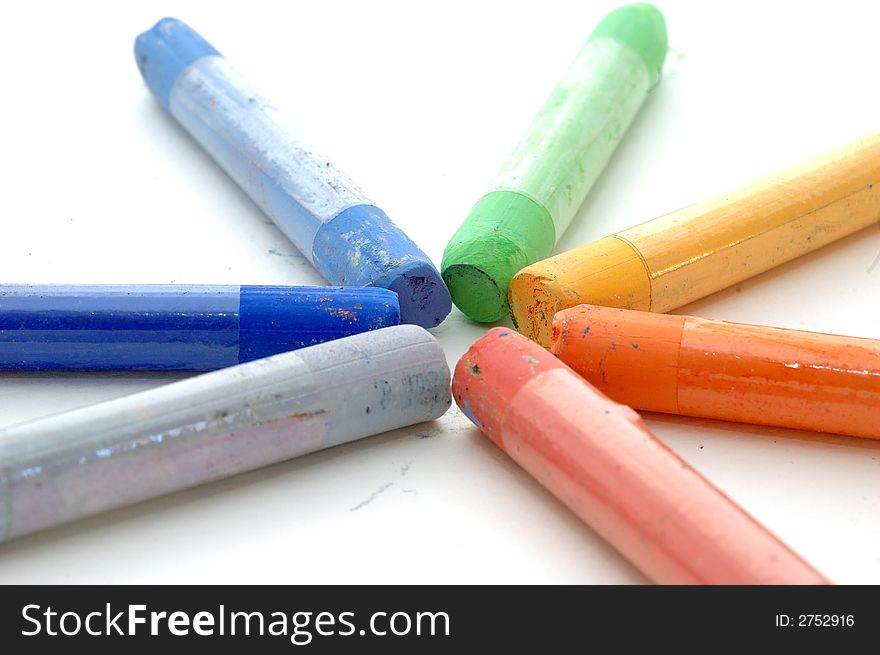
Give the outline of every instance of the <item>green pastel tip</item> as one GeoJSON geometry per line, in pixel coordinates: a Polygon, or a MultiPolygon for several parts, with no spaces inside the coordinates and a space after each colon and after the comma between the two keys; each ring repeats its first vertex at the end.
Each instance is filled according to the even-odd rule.
{"type": "Polygon", "coordinates": [[[668,48],[667,28],[663,16],[657,8],[648,3],[636,3],[621,7],[606,15],[592,33],[590,38],[606,37],[615,39],[629,46],[642,58],[650,74],[653,84],[658,81],[668,48]]]}
{"type": "MultiPolygon", "coordinates": [[[[496,270],[484,270],[490,267],[471,264],[454,264],[444,269],[443,278],[457,307],[472,320],[483,323],[489,323],[500,319],[505,315],[507,306],[506,292],[499,286],[498,278],[504,278],[509,272],[496,270]]],[[[515,273],[510,273],[511,280],[515,273]]]]}
{"type": "Polygon", "coordinates": [[[523,268],[550,255],[555,241],[555,230],[551,217],[544,207],[530,198],[516,192],[504,190],[490,193],[480,198],[467,218],[448,244],[443,257],[441,273],[456,306],[472,320],[485,323],[497,321],[508,315],[507,293],[511,279],[523,268]]]}

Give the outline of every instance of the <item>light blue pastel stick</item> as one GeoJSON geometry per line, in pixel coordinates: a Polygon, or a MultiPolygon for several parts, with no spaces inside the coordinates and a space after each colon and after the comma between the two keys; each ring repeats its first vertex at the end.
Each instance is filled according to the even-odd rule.
{"type": "Polygon", "coordinates": [[[177,19],[165,18],[135,40],[135,56],[144,80],[162,105],[249,195],[330,282],[337,285],[385,287],[399,294],[401,321],[431,328],[441,322],[452,308],[449,292],[431,261],[356,184],[279,119],[273,107],[249,86],[222,56],[196,32],[177,19]]]}

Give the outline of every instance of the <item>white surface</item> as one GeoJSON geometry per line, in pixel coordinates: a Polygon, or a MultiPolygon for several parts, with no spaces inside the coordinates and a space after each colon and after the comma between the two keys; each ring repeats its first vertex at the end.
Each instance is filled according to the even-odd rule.
{"type": "MultiPolygon", "coordinates": [[[[164,15],[176,15],[203,33],[269,98],[298,116],[304,133],[337,161],[438,263],[444,246],[598,19],[613,3],[544,1],[540,3],[481,2],[409,3],[368,2],[229,3],[157,2],[145,7],[121,3],[18,3],[7,8],[0,45],[2,166],[0,279],[6,282],[315,283],[322,281],[286,239],[153,101],[140,79],[131,52],[134,37],[164,15]]],[[[407,582],[641,582],[645,579],[454,411],[439,421],[347,445],[0,546],[0,582],[407,582]]],[[[565,249],[716,193],[880,128],[876,55],[877,2],[827,3],[659,2],[668,20],[671,50],[662,80],[558,248],[565,249]]],[[[653,415],[647,421],[662,439],[828,576],[839,583],[880,582],[880,442],[653,415]]],[[[880,229],[871,229],[681,310],[711,317],[880,338],[880,229]]],[[[166,375],[0,374],[0,422],[4,425],[148,388],[176,378],[166,375]]],[[[434,333],[444,342],[451,365],[483,330],[456,311],[434,333]]]]}

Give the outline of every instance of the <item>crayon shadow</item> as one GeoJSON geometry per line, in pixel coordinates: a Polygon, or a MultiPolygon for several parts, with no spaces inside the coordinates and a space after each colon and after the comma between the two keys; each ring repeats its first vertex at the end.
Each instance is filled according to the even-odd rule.
{"type": "Polygon", "coordinates": [[[830,433],[823,433],[789,428],[742,423],[697,417],[693,417],[651,412],[639,412],[645,419],[654,423],[686,426],[692,428],[705,428],[715,431],[734,433],[731,438],[743,438],[750,441],[763,442],[773,442],[778,439],[796,441],[815,446],[849,449],[860,449],[880,454],[880,439],[863,438],[830,433]]]}
{"type": "Polygon", "coordinates": [[[460,338],[469,345],[487,331],[495,327],[505,327],[513,329],[513,325],[510,316],[508,315],[494,322],[488,323],[482,323],[472,320],[453,304],[452,309],[446,319],[438,325],[428,330],[436,337],[443,335],[449,335],[454,338],[460,338]],[[476,332],[474,336],[470,337],[466,334],[457,334],[462,330],[482,330],[482,332],[476,332]]]}

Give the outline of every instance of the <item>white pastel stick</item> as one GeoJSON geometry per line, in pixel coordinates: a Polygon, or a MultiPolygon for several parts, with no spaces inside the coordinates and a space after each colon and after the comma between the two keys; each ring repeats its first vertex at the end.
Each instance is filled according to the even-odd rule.
{"type": "Polygon", "coordinates": [[[426,330],[412,325],[401,325],[360,334],[205,374],[144,392],[0,430],[0,540],[9,539],[69,521],[379,433],[440,417],[451,404],[449,371],[441,345],[426,330]]]}

